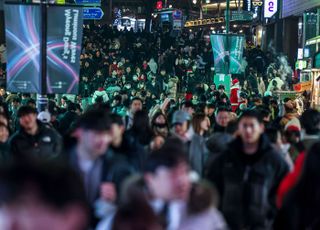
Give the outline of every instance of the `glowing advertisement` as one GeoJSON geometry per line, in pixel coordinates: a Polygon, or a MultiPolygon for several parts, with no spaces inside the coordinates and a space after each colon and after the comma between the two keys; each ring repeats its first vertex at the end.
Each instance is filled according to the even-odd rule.
{"type": "MultiPolygon", "coordinates": [[[[7,90],[13,92],[41,93],[41,69],[42,67],[40,49],[41,50],[41,5],[29,5],[5,4],[5,11],[6,38],[7,46],[7,55],[8,59],[7,68],[7,90]]],[[[80,66],[80,57],[82,37],[83,13],[81,7],[50,5],[47,9],[47,34],[46,61],[47,66],[46,81],[46,93],[62,93],[77,94],[78,89],[80,66]]]]}
{"type": "Polygon", "coordinates": [[[41,8],[33,5],[4,5],[5,15],[5,22],[6,28],[5,32],[6,36],[7,54],[7,90],[13,92],[24,92],[35,93],[40,92],[41,79],[40,74],[40,46],[41,28],[39,22],[41,18],[41,8]]]}
{"type": "Polygon", "coordinates": [[[244,42],[245,41],[244,36],[238,35],[234,35],[218,34],[215,35],[211,35],[210,37],[213,51],[214,61],[215,72],[218,73],[228,74],[226,73],[237,74],[242,73],[242,64],[241,66],[243,54],[244,42]]]}
{"type": "Polygon", "coordinates": [[[77,94],[78,92],[80,65],[80,59],[82,36],[83,15],[83,11],[81,7],[72,7],[57,6],[48,8],[48,16],[47,46],[47,92],[61,94],[65,93],[72,94],[77,94]]]}

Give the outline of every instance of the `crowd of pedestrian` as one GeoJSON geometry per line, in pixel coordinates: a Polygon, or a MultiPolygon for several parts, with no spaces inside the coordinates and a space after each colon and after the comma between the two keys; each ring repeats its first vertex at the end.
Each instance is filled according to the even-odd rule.
{"type": "MultiPolygon", "coordinates": [[[[76,97],[66,95],[60,98],[49,95],[48,110],[38,113],[35,100],[31,94],[14,95],[0,89],[0,218],[0,229],[41,229],[154,230],[167,229],[171,230],[274,229],[316,229],[320,228],[318,191],[320,114],[317,110],[300,106],[295,99],[275,97],[269,89],[260,90],[259,85],[267,81],[265,65],[253,68],[256,59],[248,57],[248,71],[244,76],[233,76],[230,97],[224,85],[215,86],[211,79],[212,56],[210,45],[204,34],[187,32],[176,38],[165,32],[149,33],[118,32],[109,27],[97,28],[85,27],[81,66],[80,94],[76,97]],[[247,73],[255,80],[259,79],[259,84],[246,87],[247,73]]],[[[279,89],[278,82],[271,86],[279,89]]]]}

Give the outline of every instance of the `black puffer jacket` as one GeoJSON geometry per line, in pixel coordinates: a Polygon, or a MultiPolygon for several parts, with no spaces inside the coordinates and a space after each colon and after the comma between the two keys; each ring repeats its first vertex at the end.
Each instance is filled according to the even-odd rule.
{"type": "Polygon", "coordinates": [[[276,213],[275,199],[277,188],[282,179],[288,173],[288,166],[277,152],[272,148],[268,139],[263,135],[260,140],[260,145],[257,153],[251,155],[247,155],[242,152],[242,141],[239,137],[230,143],[228,149],[214,160],[209,167],[207,178],[216,185],[221,197],[220,208],[224,215],[231,229],[271,229],[276,213]]]}
{"type": "Polygon", "coordinates": [[[46,126],[40,122],[38,122],[38,130],[37,134],[33,136],[28,134],[22,129],[16,132],[11,138],[9,142],[10,148],[10,152],[15,159],[20,160],[26,160],[34,158],[49,159],[58,157],[61,153],[63,145],[61,136],[59,134],[55,129],[46,126]]]}

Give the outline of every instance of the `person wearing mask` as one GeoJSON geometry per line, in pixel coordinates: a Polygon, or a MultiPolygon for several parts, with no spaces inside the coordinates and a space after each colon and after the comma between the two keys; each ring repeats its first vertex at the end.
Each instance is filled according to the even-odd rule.
{"type": "Polygon", "coordinates": [[[36,158],[50,159],[58,157],[62,151],[62,139],[58,132],[53,129],[48,127],[37,120],[37,112],[34,108],[27,106],[23,106],[19,108],[17,115],[19,120],[20,130],[13,134],[9,141],[10,151],[13,157],[19,160],[26,160],[36,158]]]}
{"type": "Polygon", "coordinates": [[[271,145],[268,139],[263,133],[264,129],[263,121],[261,115],[257,112],[253,110],[244,111],[239,120],[238,128],[240,136],[231,142],[227,150],[216,158],[211,164],[206,176],[210,181],[216,185],[221,197],[221,201],[220,209],[224,215],[230,228],[233,229],[271,229],[276,213],[276,191],[281,181],[288,171],[288,166],[278,153],[271,145]]]}
{"type": "Polygon", "coordinates": [[[151,128],[155,136],[162,136],[165,138],[168,136],[169,132],[168,122],[166,116],[160,111],[154,114],[151,121],[151,128]]]}
{"type": "Polygon", "coordinates": [[[191,168],[196,171],[198,175],[202,176],[204,168],[205,163],[208,157],[208,150],[206,146],[206,141],[204,137],[205,133],[209,130],[210,125],[210,121],[208,117],[204,114],[199,113],[201,114],[195,114],[192,119],[192,126],[194,130],[194,134],[192,137],[189,149],[189,160],[191,168]]]}
{"type": "Polygon", "coordinates": [[[143,104],[143,103],[142,99],[138,97],[135,97],[131,99],[130,103],[130,107],[128,112],[126,116],[125,117],[125,122],[126,128],[127,130],[131,128],[133,124],[134,114],[138,111],[142,110],[143,104]]]}

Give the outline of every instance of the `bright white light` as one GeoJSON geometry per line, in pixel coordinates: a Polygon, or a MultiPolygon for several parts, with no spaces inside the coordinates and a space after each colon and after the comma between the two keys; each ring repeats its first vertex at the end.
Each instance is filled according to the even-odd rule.
{"type": "Polygon", "coordinates": [[[234,28],[237,28],[237,25],[233,25],[234,28]]]}
{"type": "Polygon", "coordinates": [[[197,3],[197,0],[194,0],[192,1],[194,5],[195,4],[197,3]]]}
{"type": "Polygon", "coordinates": [[[243,30],[238,31],[241,33],[243,33],[243,30]]]}
{"type": "Polygon", "coordinates": [[[226,33],[226,30],[223,30],[223,33],[226,33]]]}
{"type": "Polygon", "coordinates": [[[172,5],[169,5],[169,8],[172,8],[172,5]]]}
{"type": "Polygon", "coordinates": [[[209,4],[210,2],[210,0],[206,0],[206,3],[209,4]]]}

